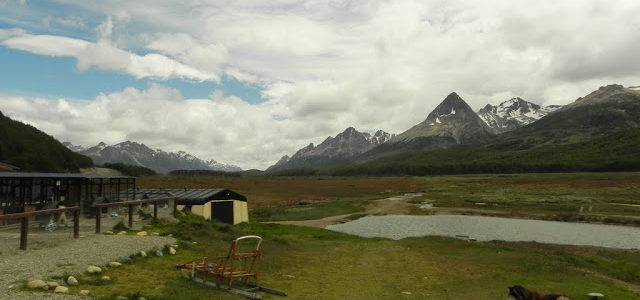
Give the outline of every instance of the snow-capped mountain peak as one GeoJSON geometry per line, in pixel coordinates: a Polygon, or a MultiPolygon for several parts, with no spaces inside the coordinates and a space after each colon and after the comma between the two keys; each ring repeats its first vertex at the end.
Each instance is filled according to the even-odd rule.
{"type": "Polygon", "coordinates": [[[497,106],[495,106],[488,104],[483,108],[478,111],[478,114],[484,122],[498,133],[514,130],[515,129],[529,124],[536,121],[560,108],[562,106],[541,106],[518,97],[516,97],[503,102],[497,106]]]}
{"type": "Polygon", "coordinates": [[[393,135],[382,130],[377,130],[373,136],[369,135],[368,140],[369,140],[371,144],[376,145],[376,146],[384,143],[391,139],[394,135],[393,135]]]}

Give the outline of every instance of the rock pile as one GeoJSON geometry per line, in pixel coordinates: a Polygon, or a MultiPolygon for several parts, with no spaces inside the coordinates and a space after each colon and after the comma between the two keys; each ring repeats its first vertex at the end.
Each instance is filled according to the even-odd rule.
{"type": "MultiPolygon", "coordinates": [[[[69,287],[78,286],[79,283],[77,278],[73,276],[68,276],[66,280],[62,280],[62,283],[55,281],[46,281],[38,279],[29,280],[25,285],[30,289],[53,290],[53,293],[60,294],[69,294],[70,290],[69,287]]],[[[107,264],[107,268],[117,268],[122,266],[122,263],[131,263],[132,259],[128,257],[121,257],[116,261],[112,261],[107,264]]],[[[103,268],[93,265],[89,265],[85,271],[89,274],[99,274],[103,272],[103,268]]],[[[177,253],[176,248],[178,248],[177,243],[170,246],[166,244],[165,248],[170,255],[174,255],[177,253]]],[[[80,290],[77,296],[86,297],[90,296],[91,292],[88,290],[80,290]]],[[[160,257],[164,255],[162,249],[154,251],[155,256],[160,257]]],[[[106,282],[112,281],[110,277],[105,275],[101,277],[101,281],[106,282]]],[[[140,251],[139,254],[142,257],[148,257],[148,254],[144,251],[140,251]]],[[[146,231],[145,233],[140,236],[146,236],[146,231]]],[[[138,299],[144,299],[142,296],[138,299]]]]}

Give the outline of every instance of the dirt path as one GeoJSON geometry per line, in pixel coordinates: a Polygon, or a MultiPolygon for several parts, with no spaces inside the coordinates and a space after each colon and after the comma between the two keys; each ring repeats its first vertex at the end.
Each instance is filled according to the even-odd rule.
{"type": "Polygon", "coordinates": [[[403,195],[382,199],[374,200],[365,207],[365,211],[356,213],[347,214],[332,216],[320,219],[295,221],[283,221],[269,222],[278,224],[289,225],[305,226],[323,228],[329,225],[350,221],[347,217],[357,214],[407,214],[410,208],[416,206],[407,202],[416,197],[422,196],[422,193],[409,193],[403,195]]]}

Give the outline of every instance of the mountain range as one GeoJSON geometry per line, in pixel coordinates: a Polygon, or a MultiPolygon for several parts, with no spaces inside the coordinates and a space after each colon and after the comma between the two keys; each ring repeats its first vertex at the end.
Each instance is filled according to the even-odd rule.
{"type": "Polygon", "coordinates": [[[329,170],[330,175],[415,175],[465,173],[559,172],[598,171],[640,171],[640,88],[625,88],[620,85],[609,85],[601,88],[529,124],[495,136],[480,143],[463,145],[444,150],[429,150],[406,152],[387,156],[368,161],[361,161],[329,170]]]}
{"type": "Polygon", "coordinates": [[[487,105],[477,113],[455,92],[448,95],[432,112],[428,114],[426,119],[407,130],[397,135],[392,135],[381,130],[373,136],[359,132],[351,126],[334,138],[328,137],[324,142],[317,146],[311,144],[299,150],[290,157],[285,155],[275,164],[267,169],[267,172],[300,168],[323,168],[355,162],[371,161],[384,156],[413,151],[426,150],[445,149],[460,145],[465,145],[481,143],[489,140],[497,134],[511,131],[534,122],[560,108],[562,106],[542,106],[517,98],[510,99],[497,106],[487,105]],[[372,142],[377,135],[381,137],[372,142]]]}
{"type": "Polygon", "coordinates": [[[287,155],[283,156],[277,163],[267,169],[268,172],[287,169],[323,166],[334,166],[349,162],[349,159],[365,152],[390,140],[393,136],[386,132],[379,130],[372,135],[366,132],[360,132],[349,126],[346,130],[338,134],[334,137],[329,136],[320,144],[316,146],[312,143],[298,151],[290,157],[287,155]]]}
{"type": "Polygon", "coordinates": [[[68,142],[63,143],[65,146],[73,151],[91,158],[96,165],[101,165],[107,163],[121,163],[130,165],[146,167],[159,173],[167,173],[173,170],[209,170],[233,172],[243,170],[237,166],[220,163],[214,160],[205,161],[195,156],[183,151],[173,152],[167,152],[160,149],[152,149],[145,145],[140,143],[128,141],[112,145],[108,145],[102,142],[95,146],[87,148],[80,146],[74,145],[68,142]]]}

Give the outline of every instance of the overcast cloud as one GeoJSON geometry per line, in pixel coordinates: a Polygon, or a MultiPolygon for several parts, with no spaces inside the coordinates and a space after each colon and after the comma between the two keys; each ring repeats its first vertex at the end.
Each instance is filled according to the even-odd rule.
{"type": "MultiPolygon", "coordinates": [[[[455,91],[476,110],[488,103],[496,104],[516,96],[541,104],[566,104],[605,84],[640,85],[640,1],[620,1],[536,1],[264,1],[81,1],[65,0],[59,2],[105,17],[94,29],[95,37],[86,39],[53,34],[38,34],[20,26],[0,29],[0,42],[3,46],[42,55],[76,58],[78,71],[96,69],[156,79],[160,82],[141,89],[130,88],[84,101],[0,95],[0,110],[14,118],[30,123],[61,140],[88,146],[99,142],[116,143],[129,139],[169,151],[184,150],[203,158],[236,164],[244,168],[265,168],[310,142],[317,143],[351,126],[368,131],[379,129],[398,133],[425,119],[428,113],[451,92],[455,91]],[[178,90],[163,86],[162,81],[172,79],[219,82],[225,76],[261,86],[265,102],[254,105],[214,90],[209,99],[185,99],[178,90]]],[[[89,25],[81,16],[50,17],[46,26],[80,27],[89,25]]]]}

